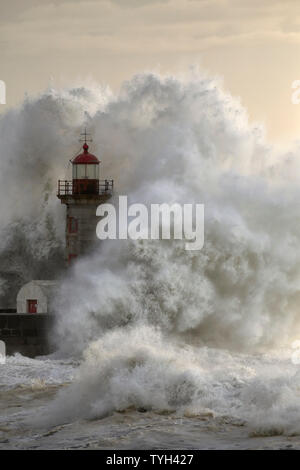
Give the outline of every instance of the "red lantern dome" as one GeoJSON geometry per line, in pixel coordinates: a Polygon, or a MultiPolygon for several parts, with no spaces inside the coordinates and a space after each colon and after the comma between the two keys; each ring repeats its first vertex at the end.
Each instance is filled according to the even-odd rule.
{"type": "Polygon", "coordinates": [[[88,152],[89,147],[87,143],[84,143],[83,148],[83,153],[82,153],[77,156],[72,160],[72,164],[99,164],[100,162],[96,156],[88,152]]]}

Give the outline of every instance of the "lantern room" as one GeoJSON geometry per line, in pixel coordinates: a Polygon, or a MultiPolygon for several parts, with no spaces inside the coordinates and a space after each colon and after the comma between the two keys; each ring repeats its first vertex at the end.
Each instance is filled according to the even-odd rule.
{"type": "Polygon", "coordinates": [[[100,162],[96,156],[88,152],[89,147],[86,141],[83,146],[83,153],[80,154],[72,160],[72,168],[73,190],[73,194],[91,194],[99,192],[99,166],[100,162]]]}

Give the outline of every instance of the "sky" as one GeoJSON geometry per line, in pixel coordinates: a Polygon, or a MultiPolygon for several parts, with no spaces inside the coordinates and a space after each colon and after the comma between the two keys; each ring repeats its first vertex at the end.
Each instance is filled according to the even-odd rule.
{"type": "Polygon", "coordinates": [[[50,85],[58,87],[78,85],[96,81],[117,91],[123,81],[138,73],[150,71],[180,75],[188,74],[196,66],[206,75],[217,77],[222,81],[224,89],[239,98],[248,111],[251,122],[261,122],[265,125],[267,138],[272,142],[284,143],[300,138],[300,105],[292,104],[292,82],[300,79],[300,0],[56,0],[0,0],[0,80],[5,81],[7,90],[6,105],[0,105],[0,113],[21,102],[26,94],[40,93],[50,85]]]}

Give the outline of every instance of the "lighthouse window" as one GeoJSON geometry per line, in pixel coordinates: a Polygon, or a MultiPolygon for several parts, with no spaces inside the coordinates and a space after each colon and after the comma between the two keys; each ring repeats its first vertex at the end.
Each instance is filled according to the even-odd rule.
{"type": "Polygon", "coordinates": [[[97,179],[98,177],[98,165],[94,164],[88,164],[87,167],[87,178],[92,179],[97,179]]]}
{"type": "Polygon", "coordinates": [[[68,222],[68,232],[71,233],[77,233],[78,229],[78,220],[73,217],[69,217],[68,222]]]}
{"type": "Polygon", "coordinates": [[[78,165],[73,165],[73,179],[98,179],[99,175],[99,164],[76,164],[78,165]]]}
{"type": "Polygon", "coordinates": [[[86,177],[86,169],[87,165],[85,164],[79,164],[77,165],[73,165],[76,166],[75,172],[76,170],[76,179],[85,179],[86,177]]]}
{"type": "Polygon", "coordinates": [[[79,165],[73,165],[72,172],[73,170],[73,179],[77,179],[77,166],[79,165]]]}

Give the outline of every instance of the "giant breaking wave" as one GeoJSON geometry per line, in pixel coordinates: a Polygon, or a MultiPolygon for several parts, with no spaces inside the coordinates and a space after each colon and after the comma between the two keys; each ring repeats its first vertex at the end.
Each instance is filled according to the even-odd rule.
{"type": "Polygon", "coordinates": [[[159,411],[177,412],[194,415],[201,412],[224,413],[259,424],[261,412],[269,414],[263,426],[285,432],[297,432],[300,403],[298,392],[299,374],[289,359],[280,360],[300,334],[299,308],[300,286],[299,161],[297,145],[281,153],[265,141],[262,126],[249,124],[245,109],[213,80],[196,75],[186,79],[142,73],[124,84],[117,96],[104,87],[51,90],[0,116],[1,156],[0,188],[3,205],[1,209],[1,293],[3,300],[8,298],[11,277],[16,273],[15,289],[30,278],[58,276],[62,268],[64,212],[55,196],[56,180],[68,174],[67,162],[79,149],[74,143],[81,128],[86,125],[93,134],[93,150],[102,160],[102,174],[116,181],[116,194],[127,194],[130,202],[159,203],[205,203],[205,243],[202,251],[186,251],[182,241],[103,241],[93,256],[80,260],[64,279],[56,309],[57,320],[56,339],[60,354],[84,357],[76,382],[58,395],[48,414],[55,420],[100,416],[133,406],[159,411]]]}

